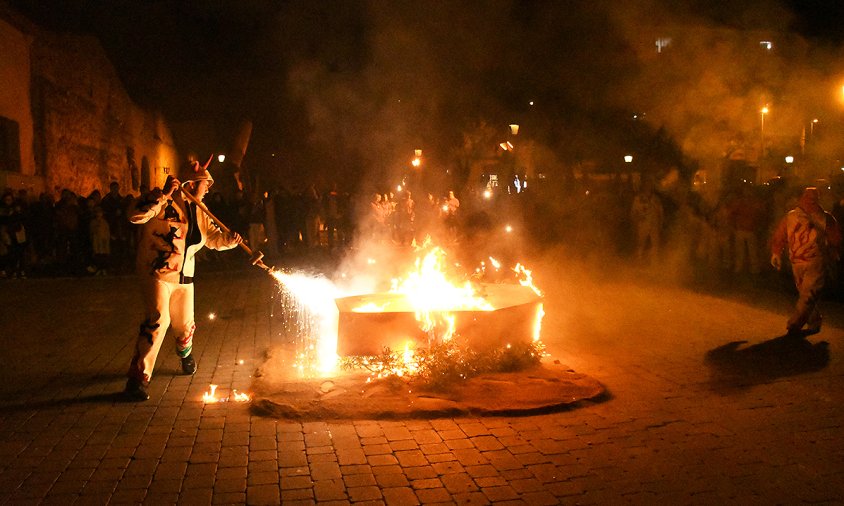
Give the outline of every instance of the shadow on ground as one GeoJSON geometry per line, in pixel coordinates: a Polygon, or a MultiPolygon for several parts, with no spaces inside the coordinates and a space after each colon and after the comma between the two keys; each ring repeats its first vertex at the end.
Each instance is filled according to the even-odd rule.
{"type": "Polygon", "coordinates": [[[4,405],[0,405],[0,413],[8,413],[34,411],[46,409],[55,409],[64,408],[76,405],[93,404],[108,404],[138,402],[128,397],[122,391],[114,392],[75,397],[73,398],[42,400],[4,405]]]}
{"type": "Polygon", "coordinates": [[[0,412],[15,412],[41,409],[62,408],[79,404],[107,404],[132,401],[122,392],[122,383],[126,376],[122,373],[116,372],[103,372],[94,374],[83,373],[75,374],[58,374],[46,381],[37,382],[31,381],[29,387],[22,388],[18,387],[12,392],[0,391],[0,412]],[[87,395],[78,395],[70,397],[44,398],[45,393],[51,393],[50,385],[61,384],[64,389],[80,389],[98,384],[110,384],[119,381],[119,388],[114,391],[87,395]]]}
{"type": "Polygon", "coordinates": [[[761,343],[745,347],[746,341],[734,341],[709,351],[705,357],[705,363],[711,368],[712,376],[710,383],[713,390],[727,392],[770,382],[779,378],[823,370],[829,363],[829,345],[825,340],[814,344],[801,336],[781,336],[761,343]]]}

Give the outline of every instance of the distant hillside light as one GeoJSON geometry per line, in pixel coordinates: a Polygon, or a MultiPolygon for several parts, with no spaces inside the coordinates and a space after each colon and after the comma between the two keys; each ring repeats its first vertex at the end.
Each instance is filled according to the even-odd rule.
{"type": "Polygon", "coordinates": [[[627,163],[631,163],[633,160],[633,156],[631,155],[625,155],[624,157],[624,161],[627,163]]]}
{"type": "Polygon", "coordinates": [[[785,157],[785,162],[788,164],[792,164],[794,160],[794,157],[789,155],[785,157]]]}
{"type": "Polygon", "coordinates": [[[225,161],[226,157],[224,154],[221,154],[217,156],[218,162],[222,163],[225,161]]]}

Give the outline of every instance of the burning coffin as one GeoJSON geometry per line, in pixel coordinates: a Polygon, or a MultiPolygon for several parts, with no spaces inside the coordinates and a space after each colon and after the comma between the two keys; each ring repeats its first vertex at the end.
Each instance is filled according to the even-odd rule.
{"type": "Polygon", "coordinates": [[[448,308],[439,307],[435,310],[421,310],[408,295],[396,293],[376,293],[335,299],[339,312],[337,353],[341,356],[381,355],[385,346],[395,351],[405,349],[409,341],[412,347],[425,347],[433,340],[447,338],[453,333],[460,336],[471,348],[482,349],[538,339],[543,312],[542,298],[529,287],[518,285],[496,284],[480,284],[476,294],[484,303],[467,306],[458,304],[448,308]]]}

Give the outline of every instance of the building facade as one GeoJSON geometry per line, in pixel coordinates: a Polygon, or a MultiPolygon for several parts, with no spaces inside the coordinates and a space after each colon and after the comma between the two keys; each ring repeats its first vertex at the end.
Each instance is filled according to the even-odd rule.
{"type": "Polygon", "coordinates": [[[177,170],[179,159],[169,127],[160,113],[143,109],[132,101],[98,41],[90,36],[51,32],[30,24],[12,12],[0,10],[0,79],[4,84],[0,91],[0,188],[27,189],[32,196],[45,191],[55,194],[66,188],[84,196],[95,190],[105,191],[113,180],[118,182],[123,191],[136,191],[143,185],[160,186],[168,174],[177,170]]]}

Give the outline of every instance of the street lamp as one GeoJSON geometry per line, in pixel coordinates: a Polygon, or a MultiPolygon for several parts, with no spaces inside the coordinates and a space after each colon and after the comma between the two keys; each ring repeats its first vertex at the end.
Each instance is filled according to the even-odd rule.
{"type": "Polygon", "coordinates": [[[760,136],[760,159],[764,154],[764,127],[765,115],[770,111],[766,104],[760,111],[761,115],[760,136]]]}

